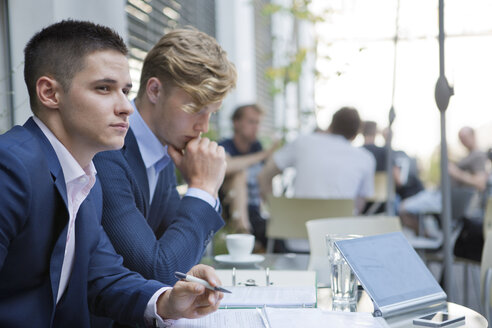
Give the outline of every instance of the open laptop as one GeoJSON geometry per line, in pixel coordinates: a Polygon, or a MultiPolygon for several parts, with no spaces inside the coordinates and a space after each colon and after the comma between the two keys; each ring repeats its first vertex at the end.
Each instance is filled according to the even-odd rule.
{"type": "Polygon", "coordinates": [[[336,245],[354,272],[359,281],[374,303],[374,316],[381,316],[385,318],[425,309],[434,309],[445,305],[447,296],[419,256],[400,231],[391,233],[346,240],[338,241],[336,245]]]}

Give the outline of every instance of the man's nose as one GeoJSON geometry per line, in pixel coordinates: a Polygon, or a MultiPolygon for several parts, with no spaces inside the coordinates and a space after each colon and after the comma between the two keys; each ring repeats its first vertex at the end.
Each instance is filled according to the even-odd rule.
{"type": "Polygon", "coordinates": [[[122,94],[119,97],[118,102],[116,106],[116,114],[119,115],[124,115],[128,116],[132,114],[134,110],[134,109],[130,101],[127,96],[128,95],[122,94]]]}
{"type": "Polygon", "coordinates": [[[195,127],[196,130],[201,132],[203,133],[207,133],[209,129],[209,121],[211,114],[202,114],[204,115],[200,115],[199,120],[196,122],[195,127]]]}

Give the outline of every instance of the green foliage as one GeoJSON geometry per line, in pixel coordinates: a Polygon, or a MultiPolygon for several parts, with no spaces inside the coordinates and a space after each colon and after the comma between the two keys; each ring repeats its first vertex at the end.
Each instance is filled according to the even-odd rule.
{"type": "Polygon", "coordinates": [[[428,165],[422,169],[421,177],[426,187],[434,187],[439,185],[441,180],[440,157],[440,152],[438,147],[432,154],[428,161],[428,165]]]}
{"type": "MultiPolygon", "coordinates": [[[[282,66],[268,68],[265,73],[266,78],[271,82],[271,92],[273,95],[283,93],[289,83],[294,83],[298,82],[303,70],[303,65],[309,53],[315,53],[317,49],[301,48],[297,48],[296,42],[292,42],[290,48],[284,56],[288,58],[286,64],[282,66]]],[[[289,15],[296,21],[306,21],[315,24],[319,22],[323,22],[329,11],[324,11],[318,14],[310,11],[309,6],[313,0],[292,0],[291,5],[286,6],[270,3],[263,6],[262,11],[263,15],[289,15]]],[[[319,73],[314,72],[315,76],[319,73]]]]}
{"type": "Polygon", "coordinates": [[[262,13],[265,15],[284,14],[292,15],[294,17],[299,20],[308,21],[313,23],[322,22],[325,20],[326,15],[330,13],[330,11],[326,10],[318,14],[313,13],[309,10],[309,6],[313,0],[293,0],[291,6],[285,6],[278,4],[274,4],[270,3],[265,5],[262,9],[262,13]]]}
{"type": "Polygon", "coordinates": [[[215,141],[219,139],[219,134],[216,128],[212,127],[211,126],[207,132],[202,134],[201,136],[209,139],[215,141]]]}

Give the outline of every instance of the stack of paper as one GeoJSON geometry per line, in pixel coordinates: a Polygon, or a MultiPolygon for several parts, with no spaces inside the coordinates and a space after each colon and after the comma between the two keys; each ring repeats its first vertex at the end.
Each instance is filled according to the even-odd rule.
{"type": "Polygon", "coordinates": [[[375,318],[369,313],[324,311],[320,309],[308,308],[287,309],[283,308],[265,308],[263,311],[265,319],[263,321],[260,309],[227,309],[220,310],[208,316],[198,319],[180,319],[175,324],[174,328],[205,328],[209,327],[220,328],[240,327],[243,328],[282,328],[286,327],[337,328],[355,327],[374,328],[383,328],[388,327],[383,318],[375,318]]]}
{"type": "Polygon", "coordinates": [[[311,286],[277,287],[272,286],[268,287],[226,287],[233,293],[229,294],[225,294],[220,306],[222,308],[259,307],[267,306],[278,307],[316,307],[316,286],[311,286]]]}
{"type": "Polygon", "coordinates": [[[316,307],[317,294],[316,289],[316,273],[312,271],[271,270],[230,270],[215,270],[221,280],[224,287],[232,292],[231,294],[225,294],[224,298],[221,302],[221,308],[245,308],[271,306],[272,307],[316,307]]]}

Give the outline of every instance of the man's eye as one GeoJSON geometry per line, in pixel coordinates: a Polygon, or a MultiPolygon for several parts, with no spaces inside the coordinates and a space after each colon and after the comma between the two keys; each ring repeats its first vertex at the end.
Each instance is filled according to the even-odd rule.
{"type": "Polygon", "coordinates": [[[129,88],[126,88],[122,89],[122,92],[126,95],[128,96],[130,92],[130,89],[129,88]]]}
{"type": "Polygon", "coordinates": [[[99,86],[97,87],[96,88],[96,89],[102,91],[107,92],[111,89],[107,86],[99,86]]]}

